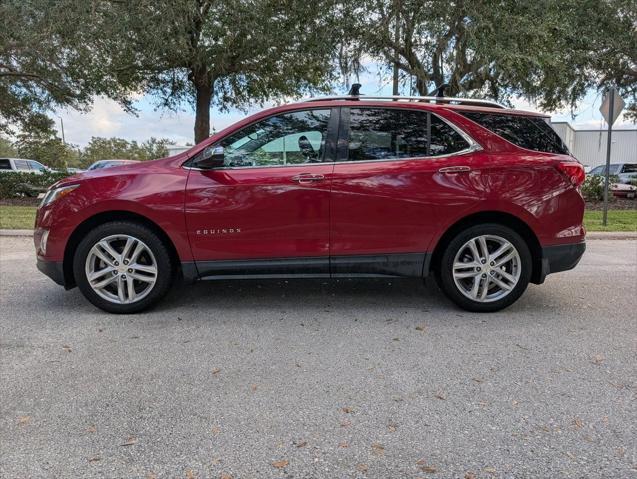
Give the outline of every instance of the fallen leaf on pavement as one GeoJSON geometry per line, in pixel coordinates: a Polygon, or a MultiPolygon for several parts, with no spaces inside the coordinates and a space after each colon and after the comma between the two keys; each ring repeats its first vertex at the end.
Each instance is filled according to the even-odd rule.
{"type": "Polygon", "coordinates": [[[348,448],[349,446],[347,442],[341,442],[340,444],[339,442],[339,447],[342,448],[348,448]]]}
{"type": "Polygon", "coordinates": [[[297,448],[301,448],[307,446],[307,441],[304,440],[294,443],[297,448]]]}
{"type": "Polygon", "coordinates": [[[254,393],[257,389],[257,385],[256,384],[252,384],[251,387],[251,389],[254,393]]]}
{"type": "Polygon", "coordinates": [[[368,466],[366,464],[362,464],[362,463],[357,465],[357,470],[361,472],[367,472],[368,470],[368,466]]]}
{"type": "Polygon", "coordinates": [[[151,472],[147,474],[146,479],[157,479],[157,476],[153,473],[151,472]]]}
{"type": "Polygon", "coordinates": [[[373,443],[372,446],[371,445],[374,454],[380,456],[384,455],[384,447],[382,444],[378,443],[373,443]]]}
{"type": "Polygon", "coordinates": [[[351,426],[351,421],[347,420],[344,420],[340,422],[340,426],[344,428],[351,426]]]}
{"type": "Polygon", "coordinates": [[[186,469],[186,479],[195,479],[195,477],[194,472],[190,469],[186,469]]]}
{"type": "Polygon", "coordinates": [[[219,434],[221,432],[221,428],[218,426],[213,426],[211,431],[212,431],[213,434],[219,434]]]}
{"type": "Polygon", "coordinates": [[[96,431],[96,427],[97,426],[93,425],[91,426],[86,430],[91,433],[97,432],[96,431]]]}
{"type": "Polygon", "coordinates": [[[393,423],[390,423],[389,422],[388,427],[389,432],[395,432],[397,429],[397,425],[393,423]]]}
{"type": "Polygon", "coordinates": [[[89,458],[88,461],[90,463],[97,462],[101,460],[101,457],[91,457],[93,458],[89,458]]]}
{"type": "Polygon", "coordinates": [[[417,326],[414,328],[418,331],[425,331],[426,327],[427,326],[421,325],[417,326]]]}
{"type": "Polygon", "coordinates": [[[475,377],[477,378],[472,378],[473,381],[477,383],[481,383],[484,382],[483,379],[479,378],[475,377]]]}
{"type": "Polygon", "coordinates": [[[281,469],[286,467],[289,463],[289,461],[284,459],[282,460],[272,462],[272,466],[278,469],[281,469]]]}
{"type": "Polygon", "coordinates": [[[491,474],[496,474],[496,469],[492,467],[486,467],[482,470],[484,470],[484,472],[491,474]]]}
{"type": "Polygon", "coordinates": [[[466,479],[476,479],[476,475],[472,472],[467,472],[464,477],[466,479]]]}
{"type": "Polygon", "coordinates": [[[212,370],[212,374],[215,375],[216,375],[221,371],[220,368],[215,368],[212,370]]]}
{"type": "Polygon", "coordinates": [[[420,467],[421,471],[428,473],[435,473],[437,472],[437,468],[433,466],[425,465],[420,467]]]}
{"type": "Polygon", "coordinates": [[[583,422],[580,418],[576,417],[573,422],[574,426],[578,429],[581,429],[583,426],[583,422]]]}
{"type": "Polygon", "coordinates": [[[62,348],[67,352],[70,353],[72,350],[70,346],[66,345],[65,344],[62,348]]]}
{"type": "Polygon", "coordinates": [[[594,356],[593,355],[592,362],[593,364],[600,365],[604,360],[605,359],[603,355],[599,354],[598,354],[594,356]]]}
{"type": "Polygon", "coordinates": [[[435,395],[435,397],[441,400],[446,400],[447,398],[444,392],[437,392],[435,395]]]}
{"type": "Polygon", "coordinates": [[[129,446],[133,445],[137,443],[137,439],[134,437],[130,436],[125,443],[124,443],[119,446],[129,446]]]}
{"type": "Polygon", "coordinates": [[[18,424],[22,425],[26,425],[30,422],[31,418],[30,416],[18,416],[18,424]]]}
{"type": "Polygon", "coordinates": [[[351,413],[353,412],[352,408],[348,407],[344,407],[341,409],[343,413],[351,413]]]}
{"type": "Polygon", "coordinates": [[[233,479],[231,475],[223,473],[222,473],[220,477],[220,479],[233,479]]]}

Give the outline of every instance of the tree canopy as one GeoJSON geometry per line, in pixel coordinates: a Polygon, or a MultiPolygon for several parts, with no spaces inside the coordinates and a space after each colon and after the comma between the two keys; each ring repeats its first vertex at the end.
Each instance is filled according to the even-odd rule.
{"type": "Polygon", "coordinates": [[[414,91],[424,95],[441,83],[449,83],[448,94],[484,97],[506,102],[517,96],[536,101],[545,111],[576,104],[588,91],[617,86],[637,119],[637,10],[634,0],[361,0],[354,2],[339,0],[146,0],[126,1],[100,0],[2,0],[0,7],[3,26],[0,30],[0,133],[48,131],[47,113],[62,108],[88,110],[98,94],[118,101],[127,111],[134,112],[134,98],[145,93],[156,99],[156,107],[175,110],[190,106],[195,110],[194,135],[196,143],[210,135],[210,107],[226,110],[328,90],[340,85],[368,61],[376,62],[387,77],[396,64],[404,86],[413,82],[414,91]]]}
{"type": "Polygon", "coordinates": [[[370,57],[386,66],[386,75],[395,64],[402,74],[403,83],[409,83],[413,76],[415,92],[424,96],[436,86],[447,82],[449,95],[478,96],[506,102],[513,96],[521,96],[537,101],[541,108],[549,110],[569,105],[573,106],[591,89],[602,90],[614,84],[635,105],[637,90],[637,10],[634,0],[504,0],[490,1],[436,0],[361,0],[353,17],[352,41],[345,52],[347,71],[354,72],[362,57],[370,57]]]}
{"type": "Polygon", "coordinates": [[[336,3],[330,0],[317,0],[310,2],[299,0],[225,0],[221,2],[210,0],[139,0],[135,2],[98,2],[99,7],[93,14],[92,20],[102,34],[102,51],[108,52],[108,67],[123,85],[136,87],[159,98],[158,106],[173,109],[189,104],[195,108],[195,141],[199,142],[210,135],[210,107],[215,104],[222,110],[322,89],[327,90],[335,78],[333,63],[339,28],[336,3]]]}

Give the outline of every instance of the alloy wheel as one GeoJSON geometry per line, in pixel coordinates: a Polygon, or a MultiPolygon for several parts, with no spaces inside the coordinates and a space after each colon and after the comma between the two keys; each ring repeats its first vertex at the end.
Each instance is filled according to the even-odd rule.
{"type": "Polygon", "coordinates": [[[500,236],[492,235],[482,235],[473,238],[466,242],[458,251],[454,258],[452,274],[455,285],[464,296],[474,301],[483,303],[497,301],[507,296],[517,285],[521,275],[521,261],[519,253],[513,244],[500,236]]]}
{"type": "Polygon", "coordinates": [[[130,304],[141,300],[151,292],[157,280],[158,272],[157,264],[154,254],[144,242],[130,235],[121,234],[106,237],[97,242],[88,253],[85,265],[86,278],[93,291],[102,298],[110,302],[118,304],[130,304]]]}

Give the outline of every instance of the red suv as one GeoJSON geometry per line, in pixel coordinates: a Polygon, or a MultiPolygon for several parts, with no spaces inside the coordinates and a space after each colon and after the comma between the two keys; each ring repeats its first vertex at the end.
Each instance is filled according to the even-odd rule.
{"type": "Polygon", "coordinates": [[[582,166],[571,155],[542,115],[507,109],[491,102],[461,99],[347,96],[312,100],[263,111],[224,130],[182,154],[170,158],[88,172],[63,180],[49,189],[38,211],[34,238],[39,269],[67,289],[77,285],[91,303],[109,312],[136,313],[158,302],[178,276],[187,281],[202,279],[308,277],[435,277],[445,294],[462,308],[473,311],[495,311],[511,305],[531,282],[541,284],[547,274],[574,268],[585,250],[584,205],[579,188],[585,176],[582,166]]]}

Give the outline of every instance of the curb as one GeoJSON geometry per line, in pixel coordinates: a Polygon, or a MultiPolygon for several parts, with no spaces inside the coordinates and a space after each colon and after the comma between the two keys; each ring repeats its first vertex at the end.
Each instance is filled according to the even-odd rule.
{"type": "Polygon", "coordinates": [[[15,229],[0,229],[0,237],[4,236],[15,237],[32,237],[34,232],[33,230],[15,229]]]}
{"type": "MultiPolygon", "coordinates": [[[[586,240],[637,240],[637,232],[589,232],[586,236],[586,240]]],[[[0,237],[33,237],[33,230],[15,229],[0,229],[0,237]]]]}
{"type": "Polygon", "coordinates": [[[637,232],[590,232],[586,234],[586,240],[633,240],[637,239],[637,232]]]}

